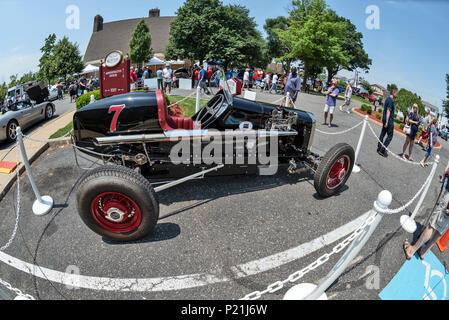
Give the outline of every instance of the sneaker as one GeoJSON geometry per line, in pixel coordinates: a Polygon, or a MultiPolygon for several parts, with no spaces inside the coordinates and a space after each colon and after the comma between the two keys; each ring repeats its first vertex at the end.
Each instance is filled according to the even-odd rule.
{"type": "Polygon", "coordinates": [[[331,128],[332,128],[332,124],[329,123],[328,127],[331,128]]]}
{"type": "Polygon", "coordinates": [[[342,106],[339,106],[339,109],[342,113],[343,111],[342,106]]]}
{"type": "Polygon", "coordinates": [[[350,111],[346,111],[347,115],[348,114],[352,113],[350,111]]]}

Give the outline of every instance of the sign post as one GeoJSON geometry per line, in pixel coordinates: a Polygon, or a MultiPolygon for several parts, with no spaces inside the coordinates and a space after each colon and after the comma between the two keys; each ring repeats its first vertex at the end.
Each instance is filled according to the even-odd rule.
{"type": "Polygon", "coordinates": [[[100,64],[100,94],[101,98],[122,94],[130,92],[130,61],[128,58],[124,58],[122,53],[119,51],[113,51],[105,58],[105,62],[100,64]]]}

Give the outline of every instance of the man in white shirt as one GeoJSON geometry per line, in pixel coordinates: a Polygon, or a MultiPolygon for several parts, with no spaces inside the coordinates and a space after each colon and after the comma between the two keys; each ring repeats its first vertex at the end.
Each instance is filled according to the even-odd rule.
{"type": "Polygon", "coordinates": [[[277,74],[273,74],[272,83],[271,87],[269,91],[270,95],[272,91],[274,88],[277,95],[278,93],[277,86],[278,78],[279,78],[277,74]]]}
{"type": "Polygon", "coordinates": [[[246,69],[244,73],[243,82],[243,88],[247,88],[249,91],[249,77],[250,77],[249,73],[249,69],[246,69]]]}
{"type": "Polygon", "coordinates": [[[166,93],[166,89],[168,86],[169,90],[169,94],[171,93],[172,83],[172,69],[171,69],[169,64],[167,64],[165,68],[163,70],[164,89],[164,93],[166,93]]]}

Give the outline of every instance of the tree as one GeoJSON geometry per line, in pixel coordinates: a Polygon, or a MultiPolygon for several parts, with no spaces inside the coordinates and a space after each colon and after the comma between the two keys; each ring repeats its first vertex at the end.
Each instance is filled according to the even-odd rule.
{"type": "Polygon", "coordinates": [[[19,83],[25,83],[31,81],[35,81],[37,78],[37,74],[30,71],[30,72],[23,74],[19,81],[19,83]]]}
{"type": "Polygon", "coordinates": [[[153,54],[153,51],[151,47],[151,41],[152,41],[149,27],[144,19],[141,19],[137,25],[133,33],[129,44],[130,48],[129,56],[132,63],[136,63],[138,64],[143,63],[150,60],[153,54]]]}
{"type": "Polygon", "coordinates": [[[51,72],[56,76],[66,79],[68,75],[81,72],[84,67],[81,54],[80,56],[79,48],[77,43],[71,43],[67,37],[63,37],[54,47],[53,50],[53,54],[51,57],[52,64],[51,72]]]}
{"type": "Polygon", "coordinates": [[[399,90],[396,84],[389,84],[387,85],[387,89],[390,93],[393,89],[397,91],[399,90]]]}
{"type": "Polygon", "coordinates": [[[293,8],[290,12],[289,25],[286,30],[276,30],[280,40],[284,44],[290,46],[291,51],[279,59],[299,59],[303,62],[305,71],[305,78],[309,78],[310,67],[322,67],[328,65],[336,65],[343,64],[346,58],[343,49],[343,34],[347,24],[340,21],[335,21],[333,12],[329,10],[324,0],[296,0],[292,2],[293,8]]]}
{"type": "Polygon", "coordinates": [[[446,117],[449,117],[449,74],[446,74],[446,78],[447,92],[446,100],[443,100],[443,107],[446,117]]]}
{"type": "Polygon", "coordinates": [[[3,83],[0,87],[0,104],[2,104],[3,103],[5,98],[7,94],[8,88],[7,84],[4,81],[3,83]]]}
{"type": "Polygon", "coordinates": [[[50,34],[45,40],[44,46],[39,50],[43,53],[39,61],[39,67],[40,69],[36,77],[40,80],[46,80],[49,85],[51,83],[55,76],[53,69],[53,62],[52,58],[53,56],[53,52],[56,40],[56,34],[50,34]]]}
{"type": "Polygon", "coordinates": [[[361,69],[365,71],[368,71],[372,62],[367,53],[365,52],[362,40],[363,38],[363,34],[357,31],[356,26],[348,19],[338,16],[334,11],[330,10],[329,15],[334,22],[344,24],[343,32],[340,34],[342,37],[342,42],[341,47],[343,55],[341,56],[332,54],[326,59],[327,61],[326,67],[328,72],[328,82],[330,83],[333,78],[338,74],[338,72],[344,69],[349,71],[353,71],[357,69],[361,69]]]}
{"type": "MultiPolygon", "coordinates": [[[[220,17],[223,13],[223,4],[218,0],[186,0],[184,4],[177,10],[175,19],[171,22],[170,29],[170,36],[169,43],[166,49],[166,58],[188,58],[192,60],[198,60],[202,63],[210,51],[211,42],[217,32],[228,35],[227,30],[221,30],[223,26],[220,25],[220,17]]],[[[231,42],[229,38],[223,42],[231,42]]]]}
{"type": "Polygon", "coordinates": [[[395,103],[404,115],[404,116],[408,116],[410,108],[416,103],[418,106],[418,110],[420,115],[423,116],[425,115],[425,108],[419,96],[403,88],[398,91],[398,92],[397,96],[395,100],[395,103]]]}
{"type": "MultiPolygon", "coordinates": [[[[291,51],[290,47],[287,43],[283,43],[279,38],[277,30],[281,30],[285,31],[289,26],[289,19],[286,17],[280,16],[276,18],[268,18],[265,23],[264,28],[267,34],[267,54],[270,59],[274,59],[284,57],[291,51]]],[[[282,62],[284,71],[287,72],[290,70],[291,63],[293,62],[293,59],[286,58],[286,59],[280,61],[282,62]]]]}

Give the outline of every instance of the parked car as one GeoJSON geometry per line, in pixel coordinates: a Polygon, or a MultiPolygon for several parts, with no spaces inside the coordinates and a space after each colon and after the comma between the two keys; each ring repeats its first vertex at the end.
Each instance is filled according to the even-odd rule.
{"type": "Polygon", "coordinates": [[[10,142],[15,141],[17,136],[16,130],[19,125],[23,129],[24,129],[38,122],[52,118],[55,112],[55,105],[47,100],[48,96],[48,89],[38,84],[33,85],[28,85],[26,91],[31,101],[29,102],[17,102],[8,106],[3,106],[1,115],[0,116],[0,141],[6,141],[10,142]]]}
{"type": "Polygon", "coordinates": [[[56,87],[53,87],[49,90],[48,101],[54,101],[58,99],[58,91],[56,87]]]}
{"type": "Polygon", "coordinates": [[[368,93],[362,92],[364,93],[359,93],[358,96],[368,99],[370,103],[374,103],[375,100],[376,102],[376,97],[373,95],[369,95],[368,93]]]}
{"type": "MultiPolygon", "coordinates": [[[[208,175],[246,175],[255,174],[270,167],[259,158],[250,161],[250,154],[262,145],[270,145],[270,154],[290,174],[305,171],[314,174],[314,186],[318,196],[329,197],[339,192],[350,177],[354,163],[354,150],[350,145],[343,143],[337,144],[322,157],[311,151],[316,123],[314,115],[308,112],[233,97],[226,85],[201,109],[192,117],[171,117],[167,110],[167,102],[162,90],[123,94],[97,101],[78,110],[74,115],[74,144],[85,153],[103,160],[104,165],[89,172],[78,184],[76,200],[79,216],[89,228],[103,237],[117,241],[133,241],[145,237],[153,231],[158,221],[159,205],[156,193],[187,181],[208,175]],[[180,154],[172,151],[179,146],[179,139],[188,144],[189,156],[180,163],[174,162],[172,157],[180,154]],[[222,146],[223,153],[211,162],[210,139],[222,146]],[[151,183],[154,179],[175,180],[156,187],[151,183]],[[196,145],[203,156],[191,155],[190,151],[196,145]],[[242,145],[235,141],[248,137],[242,145]],[[269,138],[268,143],[259,134],[269,138]]],[[[299,189],[297,197],[302,197],[299,189]]]]}

